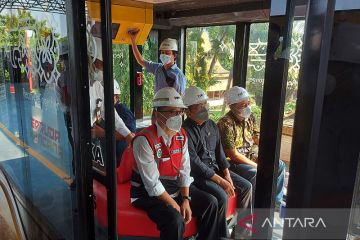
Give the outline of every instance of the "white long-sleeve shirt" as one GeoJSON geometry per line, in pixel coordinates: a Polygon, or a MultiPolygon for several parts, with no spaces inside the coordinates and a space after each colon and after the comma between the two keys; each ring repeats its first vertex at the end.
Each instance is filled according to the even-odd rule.
{"type": "MultiPolygon", "coordinates": [[[[161,182],[159,178],[159,173],[157,165],[152,148],[150,146],[145,136],[140,136],[135,138],[133,142],[133,149],[134,157],[136,161],[138,169],[140,175],[146,190],[150,196],[159,196],[165,192],[165,189],[161,182]]],[[[188,149],[188,143],[186,139],[183,149],[182,165],[180,169],[180,187],[189,187],[193,181],[193,179],[190,175],[190,159],[188,149]]],[[[163,136],[164,143],[169,147],[171,143],[172,137],[168,137],[159,125],[155,123],[157,127],[157,134],[159,138],[163,136]]],[[[137,199],[131,199],[133,201],[137,199]]]]}
{"type": "MultiPolygon", "coordinates": [[[[105,120],[104,98],[104,91],[103,87],[99,81],[94,81],[93,85],[90,84],[89,95],[90,93],[90,109],[91,125],[95,124],[96,118],[95,110],[96,108],[96,100],[101,98],[102,102],[102,103],[100,107],[100,111],[103,119],[105,120]]],[[[117,113],[115,109],[114,108],[115,126],[115,130],[125,137],[129,134],[132,132],[127,128],[125,124],[121,118],[117,113]]]]}

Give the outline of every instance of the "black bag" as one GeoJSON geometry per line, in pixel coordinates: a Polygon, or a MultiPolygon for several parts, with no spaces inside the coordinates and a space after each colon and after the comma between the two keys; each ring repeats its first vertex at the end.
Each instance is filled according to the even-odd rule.
{"type": "Polygon", "coordinates": [[[176,80],[168,76],[165,68],[163,67],[165,66],[162,66],[162,70],[166,79],[166,81],[169,87],[174,87],[175,82],[176,80]]]}

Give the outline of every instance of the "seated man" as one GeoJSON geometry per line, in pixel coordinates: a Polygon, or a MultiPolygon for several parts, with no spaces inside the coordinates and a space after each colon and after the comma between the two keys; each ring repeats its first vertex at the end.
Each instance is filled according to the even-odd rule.
{"type": "MultiPolygon", "coordinates": [[[[218,125],[221,137],[222,144],[226,155],[230,160],[231,167],[229,168],[233,171],[236,172],[247,179],[252,182],[254,189],[255,187],[255,178],[253,173],[256,173],[258,152],[259,136],[259,131],[256,122],[255,117],[251,114],[251,110],[249,106],[249,94],[245,89],[234,85],[225,95],[225,101],[230,107],[230,111],[223,117],[219,120],[218,125]]],[[[279,205],[283,197],[283,190],[285,174],[285,165],[283,161],[279,160],[279,164],[277,186],[276,204],[279,205]]]]}
{"type": "MultiPolygon", "coordinates": [[[[120,96],[121,92],[120,90],[120,86],[116,80],[114,80],[114,103],[115,109],[117,113],[123,121],[128,129],[132,132],[136,132],[136,122],[135,117],[134,115],[126,105],[120,102],[120,96]]],[[[125,139],[117,139],[116,144],[116,154],[117,166],[118,166],[123,152],[127,146],[128,145],[125,139]]]]}
{"type": "Polygon", "coordinates": [[[191,168],[191,174],[194,178],[194,185],[198,188],[213,195],[217,199],[219,211],[219,225],[221,237],[227,237],[228,233],[226,219],[226,213],[228,200],[228,196],[234,196],[234,189],[238,194],[238,208],[244,208],[251,207],[252,186],[250,182],[238,175],[228,169],[230,165],[226,159],[221,143],[218,129],[215,123],[209,119],[208,106],[207,101],[208,97],[204,91],[196,87],[191,87],[185,90],[184,103],[188,108],[186,112],[188,118],[184,122],[183,126],[186,131],[188,139],[191,168]]]}
{"type": "Polygon", "coordinates": [[[134,207],[140,208],[147,212],[150,219],[155,222],[160,233],[161,240],[182,240],[185,229],[185,225],[191,220],[192,214],[197,218],[198,228],[198,239],[207,240],[219,240],[217,221],[218,217],[217,212],[218,212],[216,199],[209,194],[198,189],[190,183],[194,180],[190,176],[190,162],[188,150],[188,141],[185,132],[181,127],[182,123],[182,114],[185,107],[181,97],[174,88],[166,87],[158,91],[155,95],[153,102],[155,119],[155,123],[142,131],[135,137],[132,144],[136,167],[133,169],[131,183],[131,201],[134,207]]]}

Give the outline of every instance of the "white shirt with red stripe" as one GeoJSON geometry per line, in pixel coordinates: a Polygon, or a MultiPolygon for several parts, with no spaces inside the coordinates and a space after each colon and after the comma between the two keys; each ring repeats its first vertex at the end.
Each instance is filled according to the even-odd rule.
{"type": "MultiPolygon", "coordinates": [[[[165,189],[161,182],[159,178],[160,175],[158,169],[155,159],[153,151],[147,140],[145,136],[139,136],[134,139],[133,143],[133,147],[134,157],[137,163],[138,170],[146,190],[150,196],[159,196],[165,192],[165,189]]],[[[183,154],[182,165],[180,169],[180,187],[189,187],[193,181],[193,179],[190,175],[190,159],[188,149],[187,137],[183,149],[183,154]]],[[[157,134],[159,138],[162,137],[166,145],[170,146],[172,138],[165,134],[164,130],[155,122],[157,129],[157,134]]],[[[137,199],[131,199],[133,201],[137,199]]]]}

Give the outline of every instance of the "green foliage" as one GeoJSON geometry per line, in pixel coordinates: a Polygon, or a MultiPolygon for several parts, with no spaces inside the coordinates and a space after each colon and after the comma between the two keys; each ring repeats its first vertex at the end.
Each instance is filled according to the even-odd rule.
{"type": "Polygon", "coordinates": [[[38,36],[42,36],[51,32],[51,28],[47,27],[46,20],[38,21],[32,16],[30,11],[18,9],[17,10],[16,14],[0,15],[0,48],[8,46],[19,46],[19,30],[13,31],[16,29],[22,28],[21,33],[22,36],[25,36],[25,29],[36,29],[38,36]]]}
{"type": "Polygon", "coordinates": [[[130,83],[129,56],[129,47],[128,45],[118,44],[113,44],[113,72],[114,80],[115,78],[118,82],[120,86],[121,92],[120,97],[120,101],[125,104],[129,107],[130,105],[130,83]]]}
{"type": "Polygon", "coordinates": [[[290,101],[285,103],[284,111],[284,115],[287,116],[292,114],[295,113],[296,105],[296,101],[294,100],[290,101]]]}
{"type": "Polygon", "coordinates": [[[186,50],[187,48],[186,61],[186,70],[187,86],[196,86],[201,88],[205,90],[209,87],[209,82],[213,82],[213,79],[208,79],[207,70],[207,64],[206,59],[207,55],[204,49],[204,40],[202,37],[203,31],[204,33],[204,28],[192,28],[188,29],[186,37],[187,37],[186,44],[187,42],[186,50]]]}
{"type": "Polygon", "coordinates": [[[261,107],[255,104],[252,104],[251,107],[252,114],[254,115],[257,123],[260,123],[261,119],[261,107]]]}
{"type": "Polygon", "coordinates": [[[210,57],[217,59],[223,68],[229,71],[233,68],[233,61],[235,42],[234,43],[235,38],[236,26],[234,25],[227,25],[225,26],[220,26],[208,27],[207,29],[209,33],[209,37],[211,44],[211,49],[209,53],[210,57]]]}
{"type": "MultiPolygon", "coordinates": [[[[120,101],[126,104],[129,108],[130,104],[130,82],[129,49],[129,45],[117,44],[113,44],[113,73],[114,77],[118,82],[120,86],[121,90],[120,101]]],[[[154,84],[155,78],[153,74],[143,71],[143,106],[144,116],[150,115],[152,111],[152,101],[154,94],[154,84]]],[[[157,39],[150,34],[149,38],[148,38],[143,47],[143,55],[144,59],[153,61],[157,61],[158,50],[157,49],[157,39]]]]}
{"type": "Polygon", "coordinates": [[[219,120],[219,119],[223,117],[223,114],[221,110],[222,109],[218,110],[213,109],[215,110],[210,110],[209,112],[209,116],[211,120],[213,120],[216,124],[219,120]]]}
{"type": "MultiPolygon", "coordinates": [[[[146,72],[148,71],[143,71],[143,112],[144,116],[148,116],[151,115],[152,111],[152,102],[154,94],[154,89],[155,77],[153,74],[146,72]]],[[[143,47],[143,55],[144,59],[156,62],[158,61],[158,42],[156,38],[151,33],[149,36],[143,47]]]]}
{"type": "MultiPolygon", "coordinates": [[[[246,87],[249,92],[252,96],[255,101],[255,105],[262,106],[262,96],[264,80],[265,70],[265,62],[250,62],[251,57],[249,55],[249,59],[247,71],[247,83],[246,87]],[[255,66],[248,66],[251,64],[255,64],[255,66]]],[[[257,23],[251,25],[250,32],[249,43],[262,43],[267,42],[268,28],[268,23],[257,23]]],[[[265,45],[260,45],[262,46],[256,49],[258,53],[262,55],[261,59],[263,57],[265,61],[265,58],[267,46],[265,45]]],[[[261,57],[257,57],[257,59],[259,58],[261,57]]]]}
{"type": "MultiPolygon", "coordinates": [[[[290,59],[286,91],[285,100],[285,111],[284,115],[285,117],[294,113],[295,111],[295,100],[298,87],[298,80],[299,68],[295,64],[300,60],[301,54],[301,40],[303,35],[304,21],[294,21],[293,33],[291,41],[291,55],[290,59]]],[[[258,71],[248,62],[247,77],[247,89],[252,96],[255,102],[252,106],[253,113],[255,114],[257,120],[259,121],[261,116],[261,111],[262,101],[265,70],[265,61],[256,63],[256,61],[251,63],[252,64],[257,64],[258,70],[262,69],[258,71]]],[[[250,43],[267,42],[268,28],[268,23],[257,23],[251,25],[250,34],[250,43]]],[[[266,45],[261,47],[257,48],[257,53],[262,55],[261,59],[265,60],[266,49],[266,45]]]]}
{"type": "Polygon", "coordinates": [[[231,71],[233,64],[233,52],[234,48],[235,26],[233,25],[229,25],[225,26],[199,27],[187,29],[186,40],[186,77],[188,82],[188,86],[196,86],[206,91],[212,86],[216,84],[218,81],[213,75],[215,65],[218,61],[224,69],[231,71]],[[210,43],[210,50],[206,51],[205,48],[205,41],[207,37],[210,43]]]}

